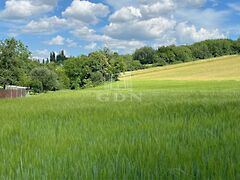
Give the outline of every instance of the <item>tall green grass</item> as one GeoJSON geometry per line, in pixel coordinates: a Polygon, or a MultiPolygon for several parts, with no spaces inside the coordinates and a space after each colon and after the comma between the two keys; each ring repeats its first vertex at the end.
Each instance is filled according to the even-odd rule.
{"type": "Polygon", "coordinates": [[[240,103],[240,82],[234,81],[143,81],[134,81],[126,90],[123,82],[114,83],[109,90],[108,85],[91,89],[79,91],[64,91],[39,95],[22,99],[0,100],[0,179],[240,179],[240,173],[240,140],[240,113],[239,109],[240,103]],[[116,94],[124,96],[124,100],[116,98],[116,94]],[[99,96],[103,96],[104,100],[99,100],[99,96]]]}

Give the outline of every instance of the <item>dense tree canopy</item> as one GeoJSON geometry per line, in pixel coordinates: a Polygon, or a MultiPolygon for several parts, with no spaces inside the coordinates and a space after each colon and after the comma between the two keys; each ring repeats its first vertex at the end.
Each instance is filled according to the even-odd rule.
{"type": "Polygon", "coordinates": [[[144,48],[137,49],[133,55],[133,59],[135,60],[139,60],[141,64],[150,64],[154,63],[155,54],[155,50],[153,48],[149,47],[142,47],[144,48]]]}
{"type": "Polygon", "coordinates": [[[208,40],[200,42],[194,43],[193,45],[179,46],[172,45],[170,46],[164,46],[160,47],[155,51],[151,48],[150,47],[146,47],[136,50],[132,57],[136,60],[138,60],[143,64],[154,64],[162,66],[163,65],[184,62],[192,61],[200,59],[205,59],[213,57],[217,57],[226,55],[230,55],[240,53],[240,40],[235,41],[227,39],[220,39],[216,40],[208,40]]]}
{"type": "Polygon", "coordinates": [[[28,86],[30,83],[29,73],[33,67],[37,66],[37,62],[34,62],[29,59],[31,54],[25,45],[19,41],[14,40],[16,39],[10,38],[12,39],[7,39],[4,41],[0,41],[0,84],[4,86],[13,84],[18,85],[23,85],[28,86]]]}
{"type": "Polygon", "coordinates": [[[131,55],[121,55],[106,48],[100,51],[93,52],[88,55],[83,55],[79,57],[66,57],[63,50],[57,54],[51,51],[49,59],[43,60],[43,63],[36,61],[31,58],[31,54],[26,46],[21,42],[11,38],[0,42],[0,86],[13,85],[17,85],[31,87],[36,92],[61,89],[74,89],[92,87],[108,81],[117,80],[120,73],[141,69],[153,66],[163,66],[168,64],[172,64],[197,60],[226,55],[239,54],[240,52],[240,39],[234,41],[229,39],[209,40],[195,43],[191,45],[187,45],[177,46],[173,45],[160,47],[156,50],[150,47],[145,47],[138,49],[131,55]]]}

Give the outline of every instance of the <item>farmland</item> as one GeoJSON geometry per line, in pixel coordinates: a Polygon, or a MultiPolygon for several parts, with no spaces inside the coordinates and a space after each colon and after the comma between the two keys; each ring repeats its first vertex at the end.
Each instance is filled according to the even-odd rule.
{"type": "MultiPolygon", "coordinates": [[[[136,80],[138,79],[143,80],[240,80],[240,72],[239,74],[240,66],[240,56],[222,56],[224,57],[213,58],[211,59],[192,62],[181,64],[172,65],[164,67],[160,67],[152,68],[145,70],[136,71],[131,73],[132,78],[136,80]]],[[[128,72],[125,76],[126,80],[129,74],[128,72]]]]}
{"type": "Polygon", "coordinates": [[[0,121],[1,125],[0,138],[0,179],[114,179],[221,179],[239,179],[240,157],[239,133],[240,123],[240,113],[239,109],[240,103],[240,60],[239,56],[230,56],[228,57],[148,69],[125,74],[119,82],[107,83],[103,86],[77,91],[60,91],[28,97],[24,99],[0,100],[0,121]]]}

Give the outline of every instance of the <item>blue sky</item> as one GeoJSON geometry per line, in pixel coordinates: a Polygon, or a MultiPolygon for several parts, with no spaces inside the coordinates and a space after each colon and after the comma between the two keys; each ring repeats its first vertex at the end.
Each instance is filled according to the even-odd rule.
{"type": "Polygon", "coordinates": [[[189,44],[207,39],[226,38],[237,39],[240,35],[240,3],[236,0],[230,0],[226,1],[222,0],[122,0],[120,1],[114,0],[34,0],[4,0],[0,2],[0,40],[10,37],[15,37],[25,43],[29,48],[35,58],[46,58],[51,51],[56,51],[65,50],[68,55],[76,56],[107,47],[120,53],[131,53],[137,48],[148,45],[157,48],[158,46],[174,44],[189,44]]]}

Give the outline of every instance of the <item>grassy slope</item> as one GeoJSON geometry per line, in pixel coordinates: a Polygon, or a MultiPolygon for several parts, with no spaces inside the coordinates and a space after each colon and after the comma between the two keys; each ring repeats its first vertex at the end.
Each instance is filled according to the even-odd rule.
{"type": "Polygon", "coordinates": [[[25,179],[29,178],[44,179],[58,179],[62,178],[71,179],[107,179],[114,177],[120,179],[160,179],[170,179],[174,178],[181,179],[239,179],[240,156],[239,133],[240,126],[239,121],[240,113],[238,108],[240,104],[240,81],[192,81],[162,80],[150,79],[143,80],[139,77],[130,81],[122,81],[91,89],[80,91],[64,91],[20,99],[0,101],[0,122],[1,126],[0,137],[0,179],[25,179]]]}
{"type": "MultiPolygon", "coordinates": [[[[131,74],[133,79],[148,80],[153,80],[151,79],[160,80],[240,80],[240,56],[225,56],[227,57],[223,57],[212,59],[186,63],[182,64],[173,65],[162,67],[152,68],[144,70],[132,72],[131,74]]],[[[125,78],[127,78],[129,74],[130,73],[127,73],[125,78]]]]}

